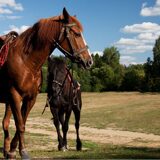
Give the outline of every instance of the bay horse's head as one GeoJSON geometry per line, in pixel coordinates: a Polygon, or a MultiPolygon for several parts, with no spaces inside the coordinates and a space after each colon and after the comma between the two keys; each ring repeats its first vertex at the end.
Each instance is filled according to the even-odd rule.
{"type": "Polygon", "coordinates": [[[70,16],[66,9],[64,7],[63,12],[63,13],[61,16],[62,28],[59,36],[58,41],[55,41],[56,47],[61,51],[69,58],[73,61],[80,64],[85,68],[90,68],[93,63],[93,61],[90,52],[83,36],[82,31],[83,31],[82,26],[78,20],[74,16],[70,16]]]}

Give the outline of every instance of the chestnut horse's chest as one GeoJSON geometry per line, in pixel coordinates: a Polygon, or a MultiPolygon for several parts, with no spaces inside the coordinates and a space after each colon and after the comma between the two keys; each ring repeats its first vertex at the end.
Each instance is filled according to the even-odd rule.
{"type": "Polygon", "coordinates": [[[10,65],[6,66],[7,67],[0,71],[0,95],[1,97],[5,97],[6,94],[7,96],[9,92],[11,87],[14,87],[19,92],[22,97],[29,96],[27,97],[31,97],[35,95],[39,92],[42,80],[41,70],[35,73],[33,73],[25,67],[24,63],[21,67],[18,67],[18,65],[15,65],[15,67],[10,68],[10,65]]]}

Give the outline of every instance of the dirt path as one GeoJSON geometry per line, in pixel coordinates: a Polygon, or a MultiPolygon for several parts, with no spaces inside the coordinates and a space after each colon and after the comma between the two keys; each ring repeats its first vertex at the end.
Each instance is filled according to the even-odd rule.
{"type": "MultiPolygon", "coordinates": [[[[82,140],[89,140],[94,142],[111,144],[118,145],[138,146],[145,147],[160,147],[160,136],[152,134],[150,134],[135,132],[125,131],[115,130],[111,128],[104,129],[100,129],[92,128],[81,126],[80,129],[80,135],[82,140]]],[[[48,136],[51,137],[56,140],[57,137],[52,135],[56,135],[56,132],[51,121],[45,119],[33,118],[29,118],[27,122],[27,126],[26,131],[30,133],[40,133],[48,136]],[[36,127],[36,128],[34,127],[35,125],[36,127]]],[[[76,137],[75,133],[75,129],[73,125],[70,125],[68,136],[69,139],[75,139],[76,137]]]]}
{"type": "MultiPolygon", "coordinates": [[[[147,147],[160,148],[160,136],[158,135],[150,134],[135,132],[116,130],[111,128],[103,129],[99,129],[81,126],[80,129],[80,136],[82,140],[88,140],[93,142],[110,144],[117,145],[123,145],[139,147],[147,147]]],[[[52,121],[47,119],[39,118],[35,117],[37,118],[28,118],[27,122],[26,131],[26,132],[31,133],[39,134],[43,134],[47,136],[51,139],[53,140],[50,145],[48,144],[47,146],[57,146],[57,144],[52,144],[57,141],[57,136],[55,128],[53,126],[52,121]]],[[[68,135],[68,139],[76,140],[75,139],[76,137],[74,125],[70,125],[68,135]]],[[[14,127],[14,123],[12,119],[10,127],[14,127]]],[[[0,133],[0,140],[2,137],[2,130],[0,133]]],[[[45,146],[41,146],[44,147],[45,150],[45,146]]],[[[36,149],[35,145],[34,148],[36,149]]]]}

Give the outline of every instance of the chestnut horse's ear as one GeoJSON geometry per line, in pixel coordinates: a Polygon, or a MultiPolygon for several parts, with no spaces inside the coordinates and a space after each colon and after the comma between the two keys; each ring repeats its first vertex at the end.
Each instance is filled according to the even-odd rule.
{"type": "Polygon", "coordinates": [[[63,13],[64,21],[65,23],[69,23],[69,18],[70,16],[65,7],[63,9],[63,13]]]}

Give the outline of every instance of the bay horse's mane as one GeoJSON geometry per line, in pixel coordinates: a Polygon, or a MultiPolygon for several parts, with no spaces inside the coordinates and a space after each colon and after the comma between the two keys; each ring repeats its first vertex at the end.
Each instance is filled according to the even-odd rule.
{"type": "Polygon", "coordinates": [[[52,71],[58,70],[58,71],[62,70],[63,71],[66,67],[66,65],[64,59],[56,58],[57,57],[51,58],[49,56],[48,60],[48,64],[49,62],[48,67],[48,73],[52,74],[54,72],[52,71]]]}
{"type": "MultiPolygon", "coordinates": [[[[23,49],[23,51],[25,54],[29,54],[30,53],[34,50],[36,49],[38,50],[45,47],[45,44],[48,43],[53,44],[53,37],[56,37],[58,40],[59,33],[60,35],[60,30],[63,24],[64,23],[65,23],[62,15],[54,17],[41,19],[31,27],[27,29],[27,30],[20,34],[20,35],[16,42],[17,44],[21,44],[23,49]]],[[[81,32],[83,30],[82,26],[78,20],[74,16],[70,16],[70,22],[68,23],[75,23],[81,32]]]]}

